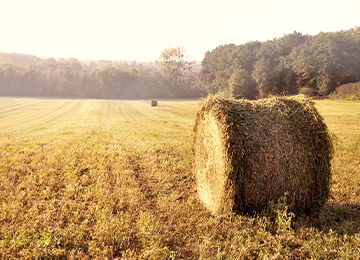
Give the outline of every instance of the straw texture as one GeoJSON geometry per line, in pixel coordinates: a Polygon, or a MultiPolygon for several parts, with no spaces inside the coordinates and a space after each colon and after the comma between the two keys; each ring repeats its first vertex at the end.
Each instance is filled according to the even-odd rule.
{"type": "Polygon", "coordinates": [[[301,96],[264,99],[255,101],[241,100],[229,100],[212,97],[202,101],[198,111],[194,131],[194,170],[199,198],[214,215],[232,212],[251,213],[258,212],[267,207],[270,200],[275,201],[288,192],[288,206],[291,211],[307,213],[320,208],[330,196],[330,181],[331,177],[330,162],[332,157],[333,149],[326,126],[311,101],[301,96]]]}

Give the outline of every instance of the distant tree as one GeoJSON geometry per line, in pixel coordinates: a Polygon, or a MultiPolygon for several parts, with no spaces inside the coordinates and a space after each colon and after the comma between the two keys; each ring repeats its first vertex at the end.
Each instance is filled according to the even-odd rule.
{"type": "Polygon", "coordinates": [[[298,89],[297,83],[297,76],[291,65],[291,59],[286,59],[292,50],[306,41],[310,37],[297,32],[296,32],[277,39],[267,41],[263,43],[257,41],[253,41],[237,46],[234,44],[222,45],[217,47],[211,51],[206,52],[204,59],[202,61],[202,67],[200,71],[199,78],[209,93],[224,92],[232,92],[230,84],[230,79],[234,73],[240,70],[245,70],[248,74],[252,76],[257,85],[258,91],[261,97],[265,97],[269,95],[292,94],[297,93],[298,89]]]}
{"type": "Polygon", "coordinates": [[[21,73],[22,83],[21,83],[24,89],[23,88],[23,93],[29,96],[38,94],[40,91],[38,90],[37,77],[38,77],[37,72],[30,64],[28,64],[24,66],[21,73]]]}
{"type": "Polygon", "coordinates": [[[49,58],[47,59],[46,60],[46,64],[51,65],[56,65],[59,63],[53,58],[49,58]]]}
{"type": "Polygon", "coordinates": [[[79,61],[75,58],[69,58],[64,61],[67,63],[79,63],[79,61]]]}
{"type": "Polygon", "coordinates": [[[15,92],[17,88],[18,78],[17,67],[13,65],[7,65],[9,66],[5,66],[4,71],[4,75],[3,73],[4,78],[3,80],[5,88],[7,93],[11,94],[15,94],[15,92]]]}
{"type": "Polygon", "coordinates": [[[187,74],[191,72],[193,65],[196,61],[187,61],[187,57],[185,57],[185,51],[184,47],[177,47],[173,48],[171,47],[163,50],[160,54],[159,60],[159,64],[162,68],[164,77],[166,81],[167,86],[169,95],[176,97],[181,97],[186,91],[189,87],[189,83],[186,79],[187,74]]]}
{"type": "Polygon", "coordinates": [[[356,82],[358,83],[350,83],[342,85],[337,88],[336,89],[332,95],[332,97],[335,97],[343,99],[351,99],[355,100],[355,99],[359,100],[360,98],[360,82],[356,82]]]}
{"type": "Polygon", "coordinates": [[[206,89],[209,93],[226,92],[230,92],[229,80],[233,73],[239,70],[245,70],[250,76],[257,58],[257,52],[261,46],[260,42],[254,41],[256,42],[251,42],[237,46],[234,44],[222,45],[217,47],[211,51],[206,52],[204,58],[201,63],[201,69],[199,75],[199,77],[206,89]]]}
{"type": "Polygon", "coordinates": [[[214,94],[218,92],[228,92],[229,88],[228,81],[231,75],[237,68],[235,63],[234,56],[236,56],[236,44],[230,44],[228,45],[222,45],[217,47],[211,51],[206,52],[204,58],[201,63],[201,69],[199,75],[199,77],[208,92],[214,94]]]}
{"type": "Polygon", "coordinates": [[[275,63],[272,59],[268,59],[264,58],[255,63],[254,69],[252,73],[252,77],[253,77],[257,84],[257,88],[261,97],[266,97],[269,95],[277,95],[281,93],[281,89],[279,87],[277,76],[275,72],[275,63]]]}
{"type": "Polygon", "coordinates": [[[250,75],[254,67],[254,65],[257,60],[257,54],[260,49],[262,45],[262,43],[258,41],[250,41],[250,42],[240,45],[236,46],[235,53],[233,56],[234,57],[235,67],[237,69],[243,69],[249,73],[249,75],[250,75]]]}
{"type": "Polygon", "coordinates": [[[33,56],[14,53],[10,54],[6,53],[0,53],[0,95],[9,96],[36,96],[69,97],[114,98],[159,98],[182,97],[198,97],[202,95],[201,91],[195,87],[198,81],[197,72],[190,72],[192,62],[188,62],[182,55],[176,64],[179,68],[180,74],[163,74],[166,70],[172,72],[172,67],[164,68],[157,66],[158,62],[147,62],[137,64],[135,60],[131,63],[137,67],[129,69],[129,64],[125,61],[114,62],[107,60],[90,61],[88,66],[86,61],[79,61],[73,58],[69,59],[60,59],[56,62],[54,58],[42,59],[33,56]],[[32,63],[35,61],[41,61],[34,64],[32,63]],[[25,61],[29,63],[21,63],[25,61]],[[183,67],[179,66],[181,63],[183,67]],[[181,76],[176,78],[177,75],[181,76]]]}
{"type": "Polygon", "coordinates": [[[94,98],[98,97],[103,97],[103,93],[102,91],[103,89],[100,82],[100,73],[99,69],[93,68],[90,72],[86,73],[82,79],[82,80],[81,84],[84,91],[81,96],[84,96],[94,98]]]}
{"type": "Polygon", "coordinates": [[[32,64],[41,63],[43,60],[40,58],[33,55],[23,54],[22,54],[14,52],[12,53],[0,53],[0,61],[2,57],[3,58],[10,60],[12,65],[13,64],[15,65],[32,64]]]}
{"type": "Polygon", "coordinates": [[[8,57],[4,55],[5,56],[0,56],[0,64],[3,65],[13,65],[13,64],[12,60],[8,57]]]}
{"type": "Polygon", "coordinates": [[[83,68],[79,62],[71,62],[69,65],[69,67],[73,70],[79,71],[83,71],[83,68]]]}
{"type": "Polygon", "coordinates": [[[95,61],[90,61],[89,65],[88,65],[90,68],[90,70],[96,68],[97,67],[97,63],[93,62],[95,61]]]}
{"type": "Polygon", "coordinates": [[[286,35],[280,38],[276,38],[272,40],[269,40],[263,43],[257,54],[257,60],[254,66],[254,70],[251,72],[258,85],[258,89],[261,97],[265,97],[269,95],[294,94],[298,93],[298,86],[296,85],[297,75],[293,70],[291,65],[291,61],[287,56],[297,47],[304,43],[309,37],[295,31],[294,33],[286,35]]]}
{"type": "Polygon", "coordinates": [[[238,98],[255,99],[257,94],[256,83],[246,70],[242,69],[234,72],[231,76],[229,80],[229,84],[231,95],[236,98],[238,98]]]}
{"type": "Polygon", "coordinates": [[[130,67],[127,62],[124,62],[122,65],[122,69],[124,70],[128,70],[130,67]]]}
{"type": "Polygon", "coordinates": [[[130,62],[130,68],[136,69],[138,65],[137,64],[136,60],[134,60],[130,62]]]}
{"type": "Polygon", "coordinates": [[[299,75],[299,81],[300,85],[312,88],[321,95],[327,95],[335,90],[339,86],[343,84],[360,81],[360,27],[356,27],[346,31],[333,32],[326,33],[322,32],[311,38],[303,44],[294,49],[292,53],[289,55],[292,61],[293,70],[299,75]]]}

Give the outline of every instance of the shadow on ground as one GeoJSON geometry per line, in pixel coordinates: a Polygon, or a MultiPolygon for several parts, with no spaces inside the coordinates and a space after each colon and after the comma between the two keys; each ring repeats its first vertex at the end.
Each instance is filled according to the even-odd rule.
{"type": "Polygon", "coordinates": [[[313,214],[309,216],[299,216],[294,222],[295,228],[306,227],[312,227],[316,228],[321,231],[325,232],[329,232],[331,230],[341,235],[352,235],[356,233],[360,233],[360,204],[333,204],[327,203],[319,213],[313,214]]]}

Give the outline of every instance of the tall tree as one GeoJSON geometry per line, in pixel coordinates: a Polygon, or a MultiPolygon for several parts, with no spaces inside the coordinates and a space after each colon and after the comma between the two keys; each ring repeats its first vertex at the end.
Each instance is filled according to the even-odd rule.
{"type": "Polygon", "coordinates": [[[209,93],[216,93],[220,91],[228,92],[229,88],[228,81],[232,73],[236,70],[236,66],[234,57],[236,57],[236,44],[230,44],[228,45],[222,45],[217,47],[211,51],[206,52],[204,58],[201,63],[201,69],[199,75],[200,79],[209,93]]]}
{"type": "Polygon", "coordinates": [[[185,55],[185,51],[184,47],[177,47],[173,48],[171,47],[163,50],[160,54],[159,60],[159,64],[163,70],[163,74],[167,82],[168,91],[174,97],[181,97],[186,91],[189,86],[189,82],[186,79],[187,74],[191,72],[195,61],[188,61],[185,55]]]}

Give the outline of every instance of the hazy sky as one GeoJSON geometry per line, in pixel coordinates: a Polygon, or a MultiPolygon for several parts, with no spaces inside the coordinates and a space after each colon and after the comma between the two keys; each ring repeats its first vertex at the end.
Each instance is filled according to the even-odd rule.
{"type": "Polygon", "coordinates": [[[190,59],[202,60],[205,52],[223,44],[234,43],[238,45],[254,40],[264,41],[282,36],[296,31],[312,35],[321,32],[345,30],[360,25],[360,0],[303,0],[299,1],[287,0],[239,0],[235,1],[225,0],[218,1],[206,0],[101,0],[0,0],[0,52],[15,52],[43,56],[85,59],[107,59],[114,60],[125,59],[145,61],[158,59],[161,50],[168,47],[184,46],[190,59]]]}

